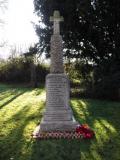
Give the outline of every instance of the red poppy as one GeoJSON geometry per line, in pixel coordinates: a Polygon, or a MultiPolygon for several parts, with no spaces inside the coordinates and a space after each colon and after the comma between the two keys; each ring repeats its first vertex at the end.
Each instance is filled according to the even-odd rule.
{"type": "Polygon", "coordinates": [[[76,131],[77,133],[82,134],[85,139],[88,139],[93,138],[94,134],[94,132],[90,129],[88,125],[84,124],[85,125],[81,125],[77,126],[76,131]]]}

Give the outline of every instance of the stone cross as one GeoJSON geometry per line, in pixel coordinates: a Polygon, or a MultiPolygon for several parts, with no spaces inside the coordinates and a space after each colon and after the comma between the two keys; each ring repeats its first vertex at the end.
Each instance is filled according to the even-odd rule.
{"type": "Polygon", "coordinates": [[[60,16],[60,12],[56,10],[55,10],[53,15],[54,16],[50,17],[50,21],[53,22],[54,26],[54,31],[52,36],[51,37],[51,52],[50,50],[51,58],[51,63],[50,72],[53,73],[62,73],[64,72],[63,61],[63,49],[62,38],[60,34],[60,22],[63,21],[63,17],[60,16]]]}
{"type": "Polygon", "coordinates": [[[50,21],[53,22],[54,22],[54,34],[60,34],[60,22],[64,21],[64,19],[61,15],[60,17],[60,12],[56,10],[55,9],[53,16],[54,17],[50,17],[50,21]]]}

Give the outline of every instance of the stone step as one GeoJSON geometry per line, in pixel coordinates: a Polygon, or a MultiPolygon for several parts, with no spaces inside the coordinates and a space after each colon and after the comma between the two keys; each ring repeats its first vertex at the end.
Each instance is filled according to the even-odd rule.
{"type": "Polygon", "coordinates": [[[60,114],[64,115],[62,114],[72,114],[72,111],[70,110],[46,110],[45,115],[52,115],[50,114],[54,115],[55,113],[55,115],[57,114],[61,115],[60,114]]]}
{"type": "Polygon", "coordinates": [[[44,108],[47,110],[45,111],[50,110],[71,110],[71,108],[69,107],[56,107],[50,106],[52,107],[48,107],[44,108]]]}
{"type": "Polygon", "coordinates": [[[40,126],[40,130],[43,131],[71,131],[75,130],[78,124],[78,122],[68,121],[61,121],[51,122],[49,121],[45,122],[47,121],[42,121],[40,126]]]}
{"type": "Polygon", "coordinates": [[[62,105],[55,103],[53,104],[47,104],[47,107],[45,108],[53,108],[51,107],[56,108],[64,108],[68,109],[70,107],[66,106],[65,108],[64,104],[62,105]]]}
{"type": "Polygon", "coordinates": [[[56,117],[72,117],[72,115],[70,114],[44,114],[44,117],[53,117],[51,116],[56,117]]]}
{"type": "Polygon", "coordinates": [[[72,116],[69,114],[59,114],[61,115],[57,114],[53,114],[49,115],[51,114],[47,115],[45,113],[44,117],[44,121],[61,121],[62,120],[67,121],[72,120],[72,116]]]}
{"type": "Polygon", "coordinates": [[[55,111],[53,112],[45,112],[44,115],[46,117],[50,116],[59,117],[64,117],[71,116],[72,118],[72,116],[71,112],[63,112],[59,111],[61,112],[55,111]]]}

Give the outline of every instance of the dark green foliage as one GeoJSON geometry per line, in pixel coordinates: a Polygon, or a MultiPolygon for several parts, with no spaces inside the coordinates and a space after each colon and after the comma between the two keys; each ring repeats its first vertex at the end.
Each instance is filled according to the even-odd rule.
{"type": "MultiPolygon", "coordinates": [[[[29,59],[23,58],[16,58],[9,60],[5,62],[0,65],[0,82],[4,82],[17,83],[30,83],[31,79],[31,69],[30,71],[31,61],[29,59]]],[[[45,81],[45,77],[48,72],[49,69],[43,65],[39,65],[39,63],[36,67],[37,75],[37,81],[41,83],[44,83],[45,81]]]]}
{"type": "Polygon", "coordinates": [[[61,14],[64,18],[64,22],[61,26],[61,33],[63,37],[64,43],[64,48],[66,48],[66,51],[65,56],[76,57],[76,58],[80,57],[93,60],[94,62],[99,63],[101,60],[108,59],[111,57],[116,57],[116,59],[120,59],[120,53],[119,55],[120,47],[119,49],[120,35],[120,29],[119,31],[120,25],[120,11],[119,13],[120,4],[118,0],[109,0],[111,1],[103,0],[92,1],[84,0],[85,1],[75,0],[34,0],[35,8],[36,13],[40,16],[42,16],[42,21],[46,26],[44,29],[41,24],[35,28],[37,32],[40,37],[40,43],[41,51],[45,51],[48,52],[49,50],[49,46],[50,38],[52,31],[52,27],[51,29],[52,24],[49,22],[49,18],[53,13],[53,11],[57,9],[60,10],[61,14]]]}
{"type": "Polygon", "coordinates": [[[39,81],[44,83],[45,81],[46,76],[49,72],[49,67],[46,67],[48,66],[38,64],[36,67],[37,79],[39,81]]]}
{"type": "Polygon", "coordinates": [[[116,99],[120,100],[120,68],[119,61],[115,63],[113,59],[112,59],[108,62],[110,63],[106,63],[106,61],[102,62],[100,66],[101,67],[96,67],[94,72],[95,82],[95,89],[94,94],[95,92],[94,96],[96,97],[107,98],[114,100],[116,99]]]}
{"type": "Polygon", "coordinates": [[[66,73],[68,74],[71,81],[71,87],[72,89],[71,96],[78,97],[96,98],[107,99],[116,100],[120,100],[120,70],[119,61],[118,63],[114,63],[114,60],[112,59],[108,61],[110,62],[108,63],[105,62],[107,61],[101,62],[102,63],[98,66],[93,66],[89,64],[87,64],[83,61],[79,61],[69,64],[69,63],[65,65],[66,73]]]}
{"type": "Polygon", "coordinates": [[[84,62],[85,61],[76,61],[78,62],[74,62],[69,64],[69,63],[65,65],[66,72],[68,75],[70,79],[71,83],[71,97],[87,97],[91,98],[92,97],[93,99],[93,88],[94,90],[93,82],[94,84],[93,75],[93,66],[89,64],[84,62]]]}
{"type": "Polygon", "coordinates": [[[30,61],[25,61],[24,59],[20,58],[21,59],[17,58],[13,58],[15,59],[10,59],[0,66],[0,81],[3,82],[11,82],[15,83],[20,82],[18,83],[23,82],[28,82],[30,78],[28,77],[30,77],[29,62],[30,61]]]}
{"type": "MultiPolygon", "coordinates": [[[[40,38],[40,42],[39,47],[42,52],[46,52],[49,57],[50,41],[50,37],[52,33],[52,25],[49,21],[49,17],[52,15],[54,10],[59,10],[61,14],[64,18],[64,23],[61,23],[61,34],[63,38],[64,48],[64,56],[69,59],[70,58],[82,59],[87,62],[90,61],[93,63],[94,76],[92,82],[92,88],[88,90],[94,91],[94,96],[97,97],[116,99],[120,99],[120,68],[120,14],[119,7],[120,9],[120,4],[119,0],[90,0],[92,1],[86,0],[34,0],[35,10],[38,15],[42,17],[42,21],[45,25],[44,28],[41,24],[36,26],[36,32],[40,38]]],[[[82,69],[81,67],[77,67],[77,71],[80,71],[79,76],[82,72],[82,74],[86,75],[86,68],[82,69]]],[[[84,77],[85,82],[87,78],[89,77],[84,77]]]]}
{"type": "Polygon", "coordinates": [[[88,83],[89,84],[91,77],[91,76],[93,69],[92,65],[91,65],[87,63],[87,64],[83,61],[76,61],[78,62],[69,63],[71,64],[67,63],[65,64],[65,68],[66,72],[69,76],[70,80],[72,81],[76,80],[80,82],[80,83],[83,82],[86,84],[88,83]]]}

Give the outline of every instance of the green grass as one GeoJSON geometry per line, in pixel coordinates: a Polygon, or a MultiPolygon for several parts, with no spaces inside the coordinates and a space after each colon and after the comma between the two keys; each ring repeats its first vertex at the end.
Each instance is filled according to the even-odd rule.
{"type": "Polygon", "coordinates": [[[34,89],[18,87],[11,86],[5,85],[0,85],[0,160],[62,160],[120,160],[120,103],[116,102],[103,101],[87,99],[72,99],[71,103],[76,119],[81,123],[87,123],[95,132],[95,138],[91,140],[46,140],[38,141],[31,138],[31,135],[34,129],[41,119],[44,111],[45,101],[45,92],[42,88],[38,89],[34,89]]]}

